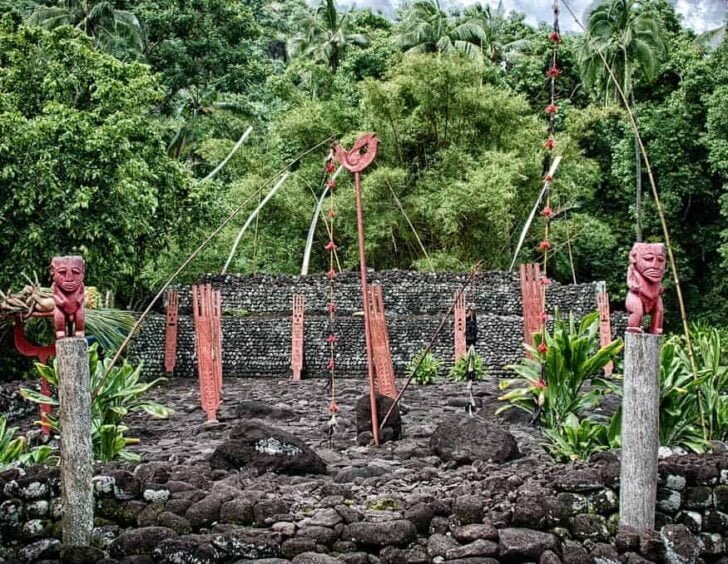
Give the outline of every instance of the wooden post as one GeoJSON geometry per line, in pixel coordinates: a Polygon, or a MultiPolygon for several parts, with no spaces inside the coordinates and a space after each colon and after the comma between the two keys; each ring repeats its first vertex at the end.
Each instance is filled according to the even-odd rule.
{"type": "Polygon", "coordinates": [[[467,353],[465,330],[466,326],[466,318],[465,295],[464,291],[455,294],[454,321],[454,344],[455,362],[456,362],[467,353]]]}
{"type": "MultiPolygon", "coordinates": [[[[597,308],[599,312],[600,334],[600,346],[604,347],[612,342],[611,321],[609,299],[605,282],[598,282],[597,287],[596,296],[597,308]]],[[[604,375],[611,376],[613,372],[614,364],[610,361],[604,368],[604,375]]]]}
{"type": "Polygon", "coordinates": [[[660,335],[626,332],[625,337],[625,351],[623,405],[621,438],[622,452],[620,479],[620,506],[619,521],[621,526],[630,526],[639,529],[653,529],[655,522],[655,509],[658,471],[659,419],[660,335]]]}
{"type": "Polygon", "coordinates": [[[169,290],[167,300],[166,324],[165,339],[165,372],[171,375],[174,371],[176,363],[176,356],[178,325],[178,290],[169,290]]]}
{"type": "Polygon", "coordinates": [[[544,294],[542,291],[540,268],[538,264],[522,264],[520,268],[520,276],[523,307],[524,341],[527,345],[534,346],[534,334],[543,330],[543,322],[541,318],[541,313],[545,311],[544,294]]]}
{"type": "Polygon", "coordinates": [[[291,358],[292,380],[296,381],[300,381],[303,367],[303,357],[304,351],[303,347],[304,335],[304,308],[305,298],[303,294],[293,294],[293,301],[292,326],[292,345],[291,358]]]}
{"type": "Polygon", "coordinates": [[[389,337],[384,308],[382,288],[378,285],[369,285],[368,290],[369,323],[373,356],[373,361],[375,369],[375,389],[377,393],[394,399],[398,397],[389,341],[389,337]]]}
{"type": "Polygon", "coordinates": [[[65,546],[86,546],[91,544],[91,534],[93,526],[93,513],[94,501],[92,483],[92,467],[93,457],[91,437],[91,404],[89,382],[89,369],[86,340],[80,337],[61,338],[56,342],[59,403],[60,401],[59,420],[61,431],[61,480],[63,509],[62,532],[62,541],[65,546]]]}

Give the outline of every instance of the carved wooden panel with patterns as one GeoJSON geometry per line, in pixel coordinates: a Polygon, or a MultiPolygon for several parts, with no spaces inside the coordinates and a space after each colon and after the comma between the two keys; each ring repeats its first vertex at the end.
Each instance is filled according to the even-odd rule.
{"type": "Polygon", "coordinates": [[[167,295],[166,325],[165,328],[165,346],[164,369],[167,374],[173,373],[176,363],[177,336],[178,334],[178,294],[177,290],[170,290],[167,295]]]}
{"type": "Polygon", "coordinates": [[[217,340],[213,335],[213,293],[211,285],[194,285],[192,289],[193,315],[195,324],[196,338],[196,350],[200,388],[201,404],[207,416],[208,422],[217,420],[217,410],[220,404],[220,388],[217,369],[214,358],[217,340]]]}
{"type": "Polygon", "coordinates": [[[543,323],[541,320],[541,314],[545,308],[543,297],[540,272],[540,268],[538,264],[522,264],[520,267],[520,276],[523,306],[524,342],[530,346],[534,346],[534,339],[533,335],[543,329],[543,323]]]}
{"type": "Polygon", "coordinates": [[[385,314],[382,289],[380,285],[370,285],[368,289],[369,315],[373,358],[376,375],[376,388],[378,393],[396,399],[397,391],[393,366],[390,349],[389,338],[385,314]]]}
{"type": "Polygon", "coordinates": [[[301,375],[303,367],[303,351],[304,329],[304,294],[293,294],[292,331],[291,363],[292,375],[292,380],[297,381],[301,380],[301,375]]]}
{"type": "Polygon", "coordinates": [[[456,362],[466,354],[466,338],[465,334],[466,322],[466,318],[465,297],[464,292],[460,292],[459,297],[457,293],[456,294],[455,306],[453,311],[454,319],[454,353],[456,362]]]}
{"type": "MultiPolygon", "coordinates": [[[[597,288],[596,298],[599,314],[600,346],[606,346],[612,341],[609,299],[605,284],[600,283],[597,288]]],[[[604,367],[604,373],[610,376],[613,372],[614,364],[611,362],[604,367]]]]}

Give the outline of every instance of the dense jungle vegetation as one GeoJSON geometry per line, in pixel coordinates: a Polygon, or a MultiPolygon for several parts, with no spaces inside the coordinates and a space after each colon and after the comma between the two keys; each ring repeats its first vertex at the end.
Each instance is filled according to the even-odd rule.
{"type": "MultiPolygon", "coordinates": [[[[551,58],[550,26],[529,26],[522,15],[478,6],[446,14],[434,0],[417,0],[401,6],[396,22],[365,10],[341,11],[329,0],[309,5],[302,0],[0,0],[0,289],[21,285],[20,272],[45,272],[51,255],[79,252],[86,256],[89,282],[117,293],[117,304],[138,308],[232,210],[253,199],[181,276],[190,281],[201,272],[220,272],[240,225],[275,183],[276,172],[288,166],[292,174],[246,234],[229,271],[298,273],[313,212],[324,183],[324,160],[333,137],[349,146],[362,132],[375,131],[382,141],[376,163],[364,179],[369,264],[375,268],[466,269],[480,259],[488,270],[508,268],[522,227],[543,181],[549,87],[546,74],[551,58]],[[253,134],[212,181],[204,179],[227,155],[249,125],[253,134]]],[[[638,116],[670,227],[691,318],[725,326],[728,313],[728,85],[728,44],[705,41],[684,27],[667,0],[604,0],[616,12],[590,41],[580,34],[564,34],[560,45],[556,152],[564,157],[553,184],[553,276],[561,281],[606,279],[616,301],[624,295],[627,254],[635,238],[635,151],[625,112],[594,55],[601,48],[614,66],[638,116]]],[[[343,268],[354,268],[357,260],[352,182],[340,175],[337,193],[337,236],[343,268]]],[[[643,169],[646,241],[663,240],[643,169]]],[[[326,228],[319,222],[311,272],[327,271],[326,228]]],[[[543,229],[537,219],[520,259],[536,260],[543,229]]],[[[667,289],[668,310],[675,311],[674,298],[667,289]]]]}

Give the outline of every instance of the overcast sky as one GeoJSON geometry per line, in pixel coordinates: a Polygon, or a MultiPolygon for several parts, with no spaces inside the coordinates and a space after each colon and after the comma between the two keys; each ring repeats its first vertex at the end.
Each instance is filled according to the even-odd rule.
{"type": "MultiPolygon", "coordinates": [[[[684,24],[699,33],[723,25],[725,18],[727,0],[672,0],[676,7],[677,12],[682,15],[684,24]]],[[[553,0],[504,0],[504,5],[507,10],[515,10],[525,13],[528,21],[535,24],[541,21],[551,22],[552,17],[551,6],[553,0]]],[[[354,3],[360,7],[370,7],[392,17],[399,0],[351,0],[347,2],[342,0],[340,4],[350,4],[354,3]]],[[[479,2],[484,5],[489,4],[494,7],[498,5],[498,0],[441,0],[441,6],[462,6],[474,4],[479,2]]],[[[561,24],[562,30],[573,31],[579,28],[566,10],[562,5],[561,24]]],[[[570,0],[570,4],[578,17],[583,19],[584,10],[591,4],[591,0],[570,0]]]]}

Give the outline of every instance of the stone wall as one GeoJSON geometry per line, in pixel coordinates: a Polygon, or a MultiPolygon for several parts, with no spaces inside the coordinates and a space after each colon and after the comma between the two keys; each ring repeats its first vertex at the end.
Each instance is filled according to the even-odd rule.
{"type": "MultiPolygon", "coordinates": [[[[327,347],[324,341],[327,327],[326,308],[329,281],[322,275],[296,276],[249,275],[245,276],[210,276],[202,280],[221,290],[223,309],[223,371],[227,377],[281,377],[290,374],[291,308],[293,293],[302,293],[305,297],[304,341],[305,376],[322,376],[328,361],[327,347]]],[[[410,359],[427,344],[452,302],[455,293],[468,276],[462,273],[427,273],[404,271],[370,272],[370,282],[382,284],[395,372],[401,375],[410,359]]],[[[505,365],[518,361],[522,353],[522,302],[518,275],[505,272],[488,272],[477,275],[466,293],[466,301],[475,303],[478,313],[479,337],[476,351],[485,359],[491,375],[503,376],[505,365]]],[[[356,273],[342,273],[336,279],[336,296],[337,310],[335,331],[338,336],[337,368],[342,376],[364,376],[366,372],[365,347],[361,314],[360,283],[356,273]]],[[[162,371],[164,351],[164,313],[160,311],[148,318],[132,349],[132,358],[144,361],[148,374],[162,371]]],[[[595,284],[563,285],[553,283],[547,290],[548,310],[580,316],[595,309],[595,284]]],[[[180,312],[176,376],[195,377],[194,328],[190,308],[190,288],[183,286],[180,290],[180,312]]],[[[434,347],[434,354],[444,361],[443,374],[449,370],[453,361],[453,330],[451,317],[434,347]]],[[[624,325],[622,316],[618,314],[612,319],[615,330],[624,325]]]]}
{"type": "Polygon", "coordinates": [[[728,525],[728,461],[725,455],[671,457],[661,462],[657,530],[638,532],[617,528],[619,461],[613,453],[606,453],[587,464],[491,468],[484,474],[473,467],[454,481],[459,488],[445,488],[437,499],[402,495],[402,500],[357,501],[355,490],[377,473],[344,478],[340,472],[334,482],[309,479],[271,491],[247,488],[237,475],[214,483],[194,469],[151,463],[138,466],[133,473],[111,468],[93,478],[96,524],[93,533],[93,545],[76,554],[61,554],[59,477],[56,469],[30,468],[27,473],[13,468],[0,473],[0,560],[31,562],[57,560],[71,562],[153,556],[156,562],[230,562],[244,558],[280,558],[276,562],[433,562],[475,558],[487,563],[535,561],[574,564],[581,562],[724,562],[726,553],[724,538],[728,525]],[[304,491],[305,504],[295,497],[304,491]]]}

